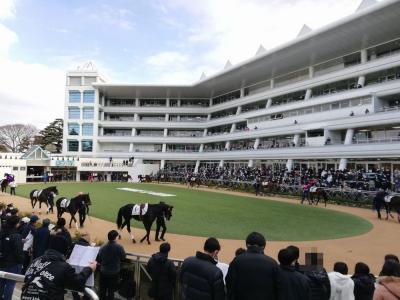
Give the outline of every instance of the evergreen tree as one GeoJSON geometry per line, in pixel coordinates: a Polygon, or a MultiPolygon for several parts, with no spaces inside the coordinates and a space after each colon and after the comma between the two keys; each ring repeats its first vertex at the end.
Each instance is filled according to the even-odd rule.
{"type": "Polygon", "coordinates": [[[63,119],[56,119],[52,122],[39,133],[42,137],[41,144],[42,148],[54,153],[61,153],[62,148],[63,132],[63,119]]]}

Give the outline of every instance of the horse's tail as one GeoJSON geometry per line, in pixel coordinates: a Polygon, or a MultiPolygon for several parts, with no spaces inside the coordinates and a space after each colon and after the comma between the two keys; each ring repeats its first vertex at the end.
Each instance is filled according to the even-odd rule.
{"type": "Polygon", "coordinates": [[[116,223],[117,223],[118,229],[121,229],[122,224],[123,210],[125,206],[124,206],[119,209],[116,223]]]}

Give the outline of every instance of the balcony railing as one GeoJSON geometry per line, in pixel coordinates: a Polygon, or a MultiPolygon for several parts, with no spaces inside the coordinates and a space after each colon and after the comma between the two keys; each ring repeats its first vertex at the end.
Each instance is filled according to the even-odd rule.
{"type": "Polygon", "coordinates": [[[400,135],[399,137],[385,138],[373,138],[361,139],[357,139],[353,141],[353,144],[377,144],[392,143],[396,143],[400,142],[400,135]]]}

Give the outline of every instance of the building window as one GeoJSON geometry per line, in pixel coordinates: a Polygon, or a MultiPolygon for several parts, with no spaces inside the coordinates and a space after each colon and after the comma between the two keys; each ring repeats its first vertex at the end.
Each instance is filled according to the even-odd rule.
{"type": "Polygon", "coordinates": [[[80,119],[80,109],[77,107],[70,107],[68,108],[69,112],[69,119],[80,119]]]}
{"type": "Polygon", "coordinates": [[[18,171],[18,166],[14,166],[13,169],[13,171],[18,171]]]}
{"type": "Polygon", "coordinates": [[[72,103],[80,103],[81,99],[81,93],[80,91],[72,90],[73,91],[69,91],[69,102],[72,103]]]}
{"type": "Polygon", "coordinates": [[[20,171],[25,171],[26,169],[26,167],[20,167],[20,171]]]}
{"type": "Polygon", "coordinates": [[[81,84],[81,77],[69,77],[69,85],[72,86],[80,86],[81,84]]]}
{"type": "Polygon", "coordinates": [[[83,94],[83,103],[94,103],[95,93],[94,91],[84,91],[83,94]]]}
{"type": "Polygon", "coordinates": [[[84,85],[91,85],[91,84],[96,82],[96,77],[84,77],[84,85]]]}
{"type": "Polygon", "coordinates": [[[79,142],[76,140],[68,140],[68,151],[73,152],[78,152],[79,150],[79,142]]]}
{"type": "Polygon", "coordinates": [[[82,135],[85,136],[93,136],[93,124],[91,123],[86,123],[88,124],[83,124],[82,127],[82,135]]]}
{"type": "Polygon", "coordinates": [[[69,123],[68,126],[68,134],[71,135],[79,135],[79,124],[75,123],[69,123]]]}
{"type": "Polygon", "coordinates": [[[92,152],[93,150],[93,141],[91,140],[82,140],[81,143],[82,151],[85,152],[92,152]]]}
{"type": "Polygon", "coordinates": [[[84,109],[83,107],[83,119],[94,119],[94,110],[93,108],[89,108],[85,107],[84,109]]]}

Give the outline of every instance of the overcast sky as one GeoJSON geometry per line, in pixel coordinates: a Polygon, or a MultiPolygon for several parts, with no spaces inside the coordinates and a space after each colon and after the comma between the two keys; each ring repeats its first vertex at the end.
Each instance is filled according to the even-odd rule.
{"type": "Polygon", "coordinates": [[[42,128],[55,118],[63,116],[65,81],[65,72],[89,60],[93,61],[101,71],[107,74],[113,81],[136,83],[191,83],[199,79],[202,72],[209,76],[222,69],[228,59],[234,64],[253,56],[261,43],[267,50],[295,38],[304,24],[315,29],[353,13],[362,0],[204,0],[200,1],[184,0],[101,0],[91,1],[71,0],[65,1],[43,0],[0,0],[0,125],[11,123],[30,123],[42,128]]]}

